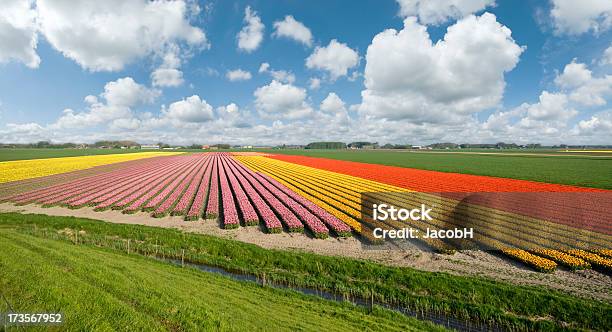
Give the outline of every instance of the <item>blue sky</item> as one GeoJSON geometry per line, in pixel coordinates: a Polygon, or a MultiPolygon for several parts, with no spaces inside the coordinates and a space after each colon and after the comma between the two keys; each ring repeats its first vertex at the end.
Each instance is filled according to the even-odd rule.
{"type": "Polygon", "coordinates": [[[8,32],[0,37],[0,142],[25,142],[41,140],[89,142],[101,139],[133,139],[141,142],[266,144],[303,143],[318,140],[366,140],[401,143],[514,141],[520,143],[612,144],[612,118],[609,103],[612,92],[612,5],[600,0],[579,3],[565,0],[540,1],[440,0],[426,4],[417,0],[355,1],[288,1],[157,1],[131,0],[99,4],[83,2],[76,6],[62,0],[9,0],[0,14],[0,25],[8,32]],[[241,80],[229,80],[229,72],[240,69],[241,80]],[[245,30],[244,41],[250,47],[241,47],[239,33],[245,30]],[[163,80],[155,81],[156,73],[167,73],[163,80]]]}

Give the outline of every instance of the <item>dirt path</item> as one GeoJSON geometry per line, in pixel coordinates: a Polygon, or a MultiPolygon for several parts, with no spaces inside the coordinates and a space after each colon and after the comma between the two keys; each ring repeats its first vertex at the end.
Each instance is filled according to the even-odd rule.
{"type": "Polygon", "coordinates": [[[337,239],[338,238],[315,239],[302,234],[293,233],[265,234],[257,227],[243,227],[233,230],[222,230],[216,220],[202,220],[194,222],[188,222],[179,217],[152,218],[148,213],[141,212],[131,215],[123,214],[119,211],[111,210],[96,212],[91,208],[84,208],[75,210],[59,207],[46,208],[36,205],[16,206],[10,203],[1,203],[0,212],[15,212],[44,214],[56,216],[71,216],[95,219],[116,223],[133,224],[179,229],[188,232],[212,235],[258,245],[265,248],[282,249],[309,252],[325,255],[341,256],[371,260],[380,263],[396,266],[405,266],[427,271],[446,272],[457,275],[479,276],[522,285],[542,285],[578,296],[597,299],[609,302],[612,301],[612,277],[592,270],[573,272],[560,269],[549,274],[535,272],[515,263],[485,252],[479,251],[460,252],[453,255],[444,255],[409,247],[401,250],[376,250],[365,248],[357,238],[337,239]]]}

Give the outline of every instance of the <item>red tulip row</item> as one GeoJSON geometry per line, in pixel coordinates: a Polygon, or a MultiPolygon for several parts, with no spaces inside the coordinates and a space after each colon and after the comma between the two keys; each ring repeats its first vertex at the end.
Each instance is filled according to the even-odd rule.
{"type": "MultiPolygon", "coordinates": [[[[282,230],[282,226],[281,222],[272,209],[279,212],[279,209],[286,208],[283,206],[279,206],[268,200],[264,200],[260,194],[245,177],[236,167],[235,162],[232,158],[223,158],[224,163],[228,166],[229,169],[240,183],[244,189],[246,193],[261,216],[267,231],[271,233],[278,233],[282,230]]],[[[285,222],[290,232],[303,232],[304,228],[300,221],[292,214],[293,219],[287,214],[280,214],[285,222]]],[[[286,212],[291,213],[288,209],[286,212]]]]}

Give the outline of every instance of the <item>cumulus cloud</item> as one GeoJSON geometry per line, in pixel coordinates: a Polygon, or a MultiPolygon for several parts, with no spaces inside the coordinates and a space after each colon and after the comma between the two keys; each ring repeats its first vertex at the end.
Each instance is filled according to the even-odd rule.
{"type": "Polygon", "coordinates": [[[335,93],[331,92],[332,93],[329,93],[327,97],[321,102],[320,109],[321,110],[328,113],[334,113],[342,111],[346,111],[346,109],[344,101],[335,93]]]}
{"type": "Polygon", "coordinates": [[[237,69],[233,70],[227,71],[226,76],[227,79],[233,82],[236,81],[243,81],[250,80],[252,77],[251,73],[247,71],[240,69],[237,69]]]}
{"type": "Polygon", "coordinates": [[[273,36],[278,37],[282,37],[292,39],[301,43],[309,47],[312,45],[313,36],[310,30],[302,23],[298,21],[291,15],[286,15],[283,21],[275,21],[274,26],[275,32],[274,30],[273,36]]]}
{"type": "Polygon", "coordinates": [[[612,45],[605,50],[600,62],[601,65],[612,65],[612,45]]]}
{"type": "Polygon", "coordinates": [[[593,77],[592,72],[585,64],[576,62],[575,58],[571,63],[566,65],[562,73],[555,78],[555,83],[568,93],[572,101],[588,106],[601,106],[607,103],[607,97],[612,95],[612,75],[605,75],[602,77],[593,77]]]}
{"type": "Polygon", "coordinates": [[[577,35],[591,31],[597,34],[604,32],[612,27],[612,2],[608,0],[584,0],[580,1],[570,0],[552,0],[552,8],[550,13],[556,32],[560,34],[564,34],[577,35]]]}
{"type": "Polygon", "coordinates": [[[182,85],[184,81],[182,71],[179,69],[181,65],[181,60],[179,56],[180,51],[178,46],[175,44],[168,47],[168,49],[163,57],[163,61],[159,68],[158,68],[151,74],[152,84],[157,87],[176,87],[182,85]]]}
{"type": "Polygon", "coordinates": [[[36,13],[31,0],[5,0],[2,4],[2,10],[0,10],[0,63],[5,63],[11,61],[15,61],[20,62],[31,68],[37,68],[41,61],[36,52],[38,39],[36,29],[36,13]]]}
{"type": "Polygon", "coordinates": [[[364,114],[389,119],[410,119],[416,123],[426,122],[435,123],[464,121],[466,116],[498,105],[503,95],[505,85],[504,74],[515,67],[523,50],[512,38],[510,29],[497,22],[494,14],[486,13],[481,16],[468,16],[448,28],[445,37],[434,44],[429,35],[425,26],[418,24],[415,17],[406,18],[403,30],[387,29],[374,37],[367,51],[364,77],[366,89],[362,91],[362,102],[358,110],[364,114]]]}
{"type": "Polygon", "coordinates": [[[246,24],[238,34],[237,36],[239,49],[247,52],[251,52],[257,49],[260,45],[263,40],[263,34],[265,27],[261,20],[256,11],[252,10],[250,6],[246,6],[244,20],[246,24]]]}
{"type": "Polygon", "coordinates": [[[184,1],[161,1],[151,2],[143,0],[132,0],[128,1],[118,0],[96,1],[37,0],[39,30],[51,45],[65,56],[75,61],[84,68],[93,71],[118,71],[137,59],[153,54],[163,54],[170,45],[181,43],[191,47],[208,47],[206,35],[201,29],[191,25],[188,20],[188,7],[184,1]]]}
{"type": "Polygon", "coordinates": [[[267,73],[275,80],[285,83],[294,83],[296,78],[294,74],[292,72],[284,70],[275,70],[271,68],[269,63],[265,62],[260,65],[258,72],[261,73],[267,73]]]}
{"type": "Polygon", "coordinates": [[[579,135],[590,136],[594,136],[599,135],[604,136],[608,143],[612,137],[612,111],[609,110],[601,112],[595,114],[589,119],[578,122],[576,129],[579,135]]]}
{"type": "Polygon", "coordinates": [[[114,120],[132,117],[132,108],[140,105],[153,103],[159,95],[159,91],[151,89],[137,83],[130,77],[125,77],[118,80],[109,82],[105,85],[104,90],[99,96],[103,99],[102,103],[96,96],[90,95],[86,96],[84,100],[88,105],[87,111],[81,112],[76,112],[71,109],[65,109],[55,123],[51,124],[49,127],[55,130],[60,129],[80,129],[100,125],[114,120]]]}
{"type": "Polygon", "coordinates": [[[297,87],[291,84],[284,84],[274,79],[270,84],[257,88],[254,93],[255,101],[255,105],[257,109],[263,117],[272,118],[281,118],[294,119],[308,116],[312,113],[312,109],[306,101],[307,94],[305,89],[297,87]]]}
{"type": "Polygon", "coordinates": [[[311,90],[315,90],[319,89],[321,84],[321,80],[318,78],[310,78],[309,81],[309,89],[311,90]]]}
{"type": "Polygon", "coordinates": [[[400,6],[400,15],[404,17],[413,16],[418,16],[419,22],[427,25],[431,24],[438,25],[452,19],[459,19],[478,12],[490,6],[494,6],[494,0],[396,0],[400,6]]]}
{"type": "Polygon", "coordinates": [[[343,43],[338,42],[335,38],[325,47],[316,47],[314,51],[306,60],[306,66],[311,69],[319,69],[329,72],[331,79],[334,80],[347,74],[348,69],[356,66],[359,61],[359,57],[358,53],[343,43]]]}
{"type": "Polygon", "coordinates": [[[170,104],[168,108],[162,110],[163,117],[173,120],[190,123],[200,123],[209,121],[213,119],[213,107],[207,103],[206,100],[201,99],[197,94],[171,104],[170,104]]]}

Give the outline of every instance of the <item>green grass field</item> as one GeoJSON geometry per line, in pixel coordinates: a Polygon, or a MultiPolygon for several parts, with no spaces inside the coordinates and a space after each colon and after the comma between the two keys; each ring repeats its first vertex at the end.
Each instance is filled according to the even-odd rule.
{"type": "Polygon", "coordinates": [[[368,314],[367,309],[306,296],[291,291],[262,287],[255,283],[234,281],[226,277],[172,265],[137,255],[128,255],[101,248],[74,245],[64,242],[38,238],[3,228],[0,232],[0,289],[16,312],[62,312],[66,324],[56,329],[66,331],[101,330],[130,331],[183,330],[268,331],[294,330],[317,331],[379,330],[400,331],[443,330],[434,325],[379,308],[368,314]]]}
{"type": "Polygon", "coordinates": [[[49,158],[70,157],[92,155],[119,154],[124,153],[135,153],[149,151],[158,151],[156,150],[148,150],[116,149],[43,149],[29,148],[27,149],[0,149],[0,161],[23,160],[38,159],[49,158]]]}
{"type": "MultiPolygon", "coordinates": [[[[2,271],[11,271],[0,275],[0,281],[9,277],[16,283],[30,274],[35,274],[30,278],[45,277],[46,272],[28,272],[27,255],[53,252],[55,247],[67,250],[56,250],[59,254],[77,259],[82,255],[73,253],[83,246],[112,249],[125,253],[127,240],[131,240],[131,251],[146,255],[154,255],[169,258],[180,258],[184,248],[186,261],[214,266],[259,276],[265,275],[267,280],[303,287],[312,287],[338,293],[367,298],[373,294],[377,300],[393,303],[428,312],[440,312],[462,319],[493,322],[512,330],[554,330],[568,328],[607,330],[612,329],[612,304],[579,298],[541,287],[518,286],[474,277],[461,277],[443,273],[424,272],[408,268],[391,267],[361,260],[279,250],[270,250],[236,241],[209,236],[184,233],[176,230],[134,225],[113,224],[81,218],[5,213],[0,215],[0,233],[5,234],[0,249],[2,271]],[[27,246],[30,242],[37,243],[36,248],[19,254],[19,246],[27,246]],[[68,246],[44,239],[53,239],[68,243],[78,240],[79,246],[68,246]],[[79,231],[78,239],[74,234],[79,231]]],[[[99,286],[106,292],[120,286],[115,284],[114,280],[125,282],[120,272],[131,271],[127,262],[141,262],[132,256],[114,255],[107,267],[101,258],[91,259],[86,255],[111,255],[110,251],[83,249],[83,260],[78,265],[84,275],[100,267],[101,271],[89,285],[98,285],[98,280],[107,279],[99,286]]],[[[186,291],[173,289],[165,274],[150,279],[164,281],[156,283],[149,280],[140,281],[140,276],[135,277],[134,292],[165,298],[186,291]]],[[[54,286],[46,286],[40,283],[29,286],[44,294],[65,289],[65,283],[55,280],[61,274],[53,274],[49,281],[54,286]]],[[[241,296],[238,291],[220,297],[229,302],[234,295],[246,301],[258,302],[258,295],[246,292],[241,296]]],[[[48,268],[62,270],[63,258],[49,258],[37,257],[36,262],[48,260],[53,264],[48,268]]],[[[77,273],[77,269],[70,267],[63,270],[67,278],[76,278],[80,280],[92,280],[77,273]]],[[[139,305],[143,299],[126,291],[121,296],[129,296],[127,302],[139,305]]],[[[163,268],[156,263],[162,270],[177,274],[184,273],[172,268],[163,268]]],[[[188,310],[184,321],[197,318],[188,310]]],[[[84,305],[81,310],[90,310],[84,305]]]]}
{"type": "Polygon", "coordinates": [[[551,183],[564,184],[607,189],[612,189],[612,158],[604,156],[581,155],[551,156],[536,153],[532,155],[495,154],[473,154],[422,152],[399,151],[345,150],[268,150],[272,153],[308,156],[369,163],[447,172],[501,177],[551,183]]]}

